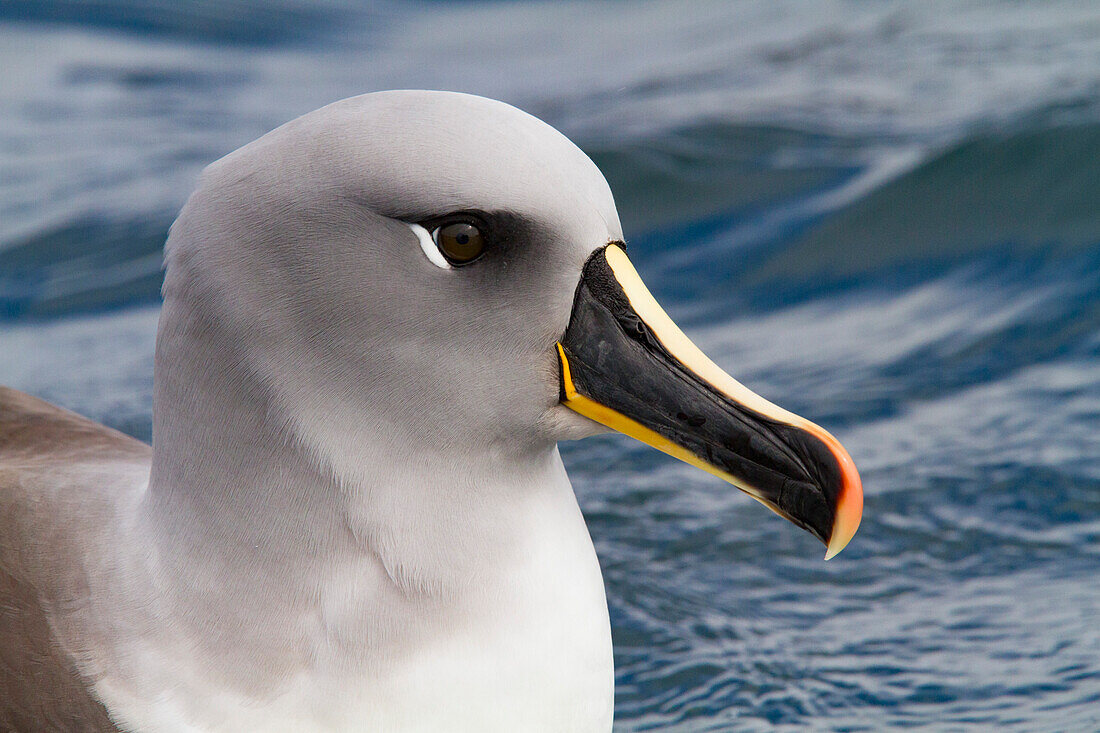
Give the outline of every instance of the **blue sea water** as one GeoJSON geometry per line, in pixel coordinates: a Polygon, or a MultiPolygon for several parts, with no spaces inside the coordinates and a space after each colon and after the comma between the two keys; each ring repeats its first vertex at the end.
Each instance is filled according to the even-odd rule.
{"type": "Polygon", "coordinates": [[[929,2],[752,0],[747,2],[468,2],[7,0],[0,13],[0,380],[148,440],[151,430],[152,357],[163,237],[203,165],[294,116],[344,96],[388,87],[444,87],[502,98],[542,117],[574,138],[601,166],[615,191],[633,259],[658,298],[704,350],[743,383],[835,432],[861,467],[867,499],[862,528],[847,551],[825,565],[819,543],[711,477],[619,436],[603,436],[562,447],[604,568],[613,623],[617,668],[616,730],[1100,730],[1100,90],[1100,5],[1089,2],[929,2]]]}

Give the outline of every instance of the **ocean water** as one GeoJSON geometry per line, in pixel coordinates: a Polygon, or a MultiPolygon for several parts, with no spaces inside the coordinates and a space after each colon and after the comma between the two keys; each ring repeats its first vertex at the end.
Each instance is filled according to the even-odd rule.
{"type": "Polygon", "coordinates": [[[444,87],[502,98],[542,117],[574,138],[601,166],[615,191],[632,257],[659,300],[706,351],[743,383],[835,432],[861,467],[867,499],[862,528],[844,554],[825,565],[819,543],[713,478],[620,436],[602,436],[562,447],[603,565],[613,622],[617,669],[616,730],[1100,730],[1100,93],[1100,5],[1092,2],[930,2],[753,0],[746,2],[466,2],[7,0],[0,9],[0,380],[148,440],[161,247],[169,224],[205,164],[294,116],[344,96],[383,88],[444,87]]]}

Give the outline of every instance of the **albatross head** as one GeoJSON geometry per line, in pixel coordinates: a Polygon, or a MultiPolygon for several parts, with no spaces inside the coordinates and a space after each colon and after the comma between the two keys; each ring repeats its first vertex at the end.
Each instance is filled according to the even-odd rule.
{"type": "Polygon", "coordinates": [[[728,481],[825,542],[830,557],[845,546],[860,523],[861,483],[849,455],[829,433],[750,392],[704,356],[658,307],[629,262],[611,191],[597,168],[579,149],[548,125],[506,104],[459,93],[407,91],[371,94],[342,101],[289,123],[212,165],[172,231],[157,380],[170,376],[174,309],[200,312],[233,362],[254,378],[265,408],[338,477],[371,470],[371,460],[417,461],[419,455],[448,454],[457,473],[467,458],[544,453],[557,441],[617,429],[728,481]]]}

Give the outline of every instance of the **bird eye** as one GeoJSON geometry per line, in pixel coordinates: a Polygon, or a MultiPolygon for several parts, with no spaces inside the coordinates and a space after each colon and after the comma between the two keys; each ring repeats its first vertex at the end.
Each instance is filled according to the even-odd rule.
{"type": "Polygon", "coordinates": [[[440,226],[433,231],[432,236],[438,248],[451,264],[460,265],[469,263],[481,255],[485,247],[485,239],[478,227],[468,222],[456,222],[440,226]]]}

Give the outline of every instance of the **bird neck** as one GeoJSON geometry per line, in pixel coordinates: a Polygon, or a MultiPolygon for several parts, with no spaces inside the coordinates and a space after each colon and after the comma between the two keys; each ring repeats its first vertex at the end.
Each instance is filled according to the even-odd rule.
{"type": "Polygon", "coordinates": [[[135,711],[130,719],[163,728],[155,714],[186,709],[196,730],[225,725],[237,729],[322,729],[317,719],[335,709],[348,729],[518,729],[531,719],[546,720],[552,730],[610,726],[613,675],[609,624],[600,571],[587,530],[555,446],[516,457],[488,447],[476,461],[406,446],[384,434],[360,435],[361,451],[336,463],[314,445],[317,435],[292,429],[238,361],[213,359],[211,348],[175,355],[170,368],[158,357],[153,471],[141,518],[152,573],[144,573],[130,605],[143,618],[114,620],[142,630],[142,639],[167,651],[155,657],[136,655],[126,646],[113,651],[119,672],[101,692],[114,710],[135,711]],[[172,376],[190,358],[188,382],[172,376]],[[143,705],[148,698],[165,702],[150,712],[143,705]],[[210,701],[199,708],[186,704],[196,699],[210,701]]]}
{"type": "MultiPolygon", "coordinates": [[[[360,729],[380,729],[380,720],[409,721],[406,729],[517,729],[537,711],[594,714],[609,725],[612,677],[610,633],[602,580],[592,544],[553,441],[471,441],[424,426],[412,432],[332,390],[308,386],[324,372],[307,365],[278,379],[242,345],[242,333],[179,300],[170,268],[157,343],[152,474],[129,542],[119,542],[118,571],[111,576],[114,615],[89,622],[130,629],[103,657],[101,694],[114,710],[135,711],[127,720],[157,722],[142,701],[163,700],[162,711],[191,710],[195,726],[304,730],[318,713],[339,710],[360,729]],[[488,714],[514,724],[485,725],[470,721],[488,714]],[[470,699],[493,699],[493,705],[469,705],[470,699]],[[189,704],[194,700],[212,701],[202,711],[189,704]],[[164,653],[142,654],[148,644],[164,653]]],[[[551,729],[577,729],[571,721],[551,729]]]]}
{"type": "Polygon", "coordinates": [[[242,606],[273,586],[311,598],[324,568],[367,556],[382,569],[384,579],[405,595],[457,593],[515,542],[514,534],[528,516],[534,522],[547,501],[560,506],[584,527],[554,443],[484,445],[473,455],[468,446],[427,446],[349,410],[336,399],[316,394],[307,415],[290,413],[277,385],[268,384],[215,325],[177,310],[163,317],[157,344],[152,473],[141,517],[161,556],[181,566],[170,569],[194,592],[202,591],[193,578],[208,575],[217,593],[238,595],[242,606]],[[204,569],[184,566],[192,557],[201,559],[204,569]]]}

